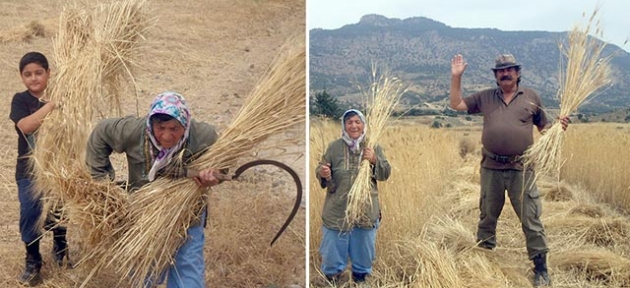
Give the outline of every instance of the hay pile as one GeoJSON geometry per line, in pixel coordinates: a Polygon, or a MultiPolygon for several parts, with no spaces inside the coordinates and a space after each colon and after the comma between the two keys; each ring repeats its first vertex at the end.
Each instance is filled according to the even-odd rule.
{"type": "Polygon", "coordinates": [[[610,217],[612,216],[598,218],[588,217],[582,215],[570,213],[567,218],[556,217],[546,222],[548,227],[553,229],[565,237],[570,238],[578,245],[592,244],[602,247],[613,247],[621,245],[630,245],[630,224],[627,223],[627,219],[623,217],[610,217]]]}
{"type": "Polygon", "coordinates": [[[607,250],[599,248],[589,248],[581,247],[574,250],[565,251],[554,257],[554,262],[560,269],[567,270],[572,270],[582,275],[587,281],[604,283],[606,286],[627,287],[630,285],[630,259],[616,254],[607,250]]]}

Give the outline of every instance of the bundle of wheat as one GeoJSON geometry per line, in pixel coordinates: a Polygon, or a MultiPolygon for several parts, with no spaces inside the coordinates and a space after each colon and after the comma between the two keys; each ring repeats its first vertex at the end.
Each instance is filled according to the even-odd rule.
{"type": "Polygon", "coordinates": [[[426,240],[432,242],[437,243],[442,247],[447,248],[451,251],[458,253],[473,249],[477,245],[470,236],[470,232],[462,223],[451,218],[442,218],[428,224],[423,229],[423,235],[426,240]]]}
{"type": "Polygon", "coordinates": [[[585,244],[594,244],[600,246],[613,246],[630,244],[628,238],[630,235],[630,224],[628,224],[626,219],[619,217],[607,217],[595,218],[578,215],[574,215],[565,218],[559,217],[551,219],[547,223],[549,227],[565,237],[570,236],[578,243],[585,244]]]}
{"type": "MultiPolygon", "coordinates": [[[[185,242],[187,229],[198,220],[204,208],[206,191],[190,179],[174,179],[158,179],[137,191],[130,198],[129,213],[122,231],[123,235],[115,244],[109,253],[112,257],[110,264],[114,264],[120,275],[129,275],[134,286],[141,286],[145,279],[154,279],[173,262],[174,252],[185,242]]],[[[305,120],[305,47],[302,39],[296,37],[288,42],[283,48],[281,53],[258,83],[233,121],[212,146],[190,165],[189,169],[199,170],[211,167],[218,169],[233,168],[239,159],[248,155],[261,142],[270,136],[305,120]]]]}
{"type": "Polygon", "coordinates": [[[610,284],[616,287],[627,287],[630,283],[630,260],[611,251],[599,248],[586,248],[580,247],[579,249],[560,252],[553,256],[553,263],[559,268],[565,270],[576,270],[585,276],[586,280],[602,281],[610,284]]]}
{"type": "MultiPolygon", "coordinates": [[[[574,189],[564,181],[558,182],[556,181],[554,184],[547,187],[540,187],[541,194],[546,200],[555,201],[571,201],[574,197],[574,189]]],[[[542,186],[545,184],[541,185],[542,186]]]]}
{"type": "Polygon", "coordinates": [[[586,203],[579,203],[579,204],[569,210],[568,214],[571,215],[581,216],[585,216],[593,218],[600,218],[604,216],[607,214],[602,207],[596,204],[586,203]]]}
{"type": "MultiPolygon", "coordinates": [[[[560,102],[560,117],[568,116],[576,110],[593,93],[611,82],[609,62],[612,56],[603,56],[603,50],[607,44],[589,35],[597,12],[597,8],[591,16],[585,28],[577,26],[569,33],[565,49],[562,43],[560,48],[566,58],[566,71],[561,71],[560,80],[561,86],[558,94],[560,102]]],[[[564,134],[560,122],[555,122],[540,139],[524,153],[524,166],[529,167],[535,164],[538,174],[543,175],[555,175],[560,167],[560,157],[564,134]]],[[[598,27],[595,32],[600,36],[602,32],[598,27]]]]}
{"type": "Polygon", "coordinates": [[[56,109],[51,112],[37,131],[36,142],[31,159],[37,191],[50,203],[60,201],[64,203],[64,211],[77,226],[83,247],[81,263],[99,260],[107,247],[111,246],[118,230],[126,215],[127,195],[122,189],[112,183],[93,181],[85,165],[85,148],[92,124],[97,116],[105,116],[120,110],[120,88],[126,79],[133,78],[130,69],[148,23],[143,12],[144,0],[125,0],[97,6],[94,10],[78,5],[65,7],[60,16],[58,34],[53,41],[53,57],[56,68],[48,93],[51,101],[56,102],[56,109]]]}
{"type": "Polygon", "coordinates": [[[31,163],[33,167],[38,191],[46,193],[49,197],[65,199],[68,193],[76,193],[71,186],[66,190],[58,188],[68,186],[62,182],[77,179],[87,180],[85,170],[85,147],[95,115],[108,115],[109,110],[120,110],[120,87],[125,76],[132,76],[129,69],[133,64],[132,57],[146,25],[146,21],[141,12],[144,1],[128,0],[98,7],[95,11],[89,12],[78,7],[66,8],[61,15],[59,33],[54,42],[54,58],[57,70],[51,84],[50,99],[57,103],[57,107],[47,118],[39,129],[31,163]]]}
{"type": "MultiPolygon", "coordinates": [[[[366,147],[374,147],[378,144],[379,138],[393,110],[401,98],[403,93],[402,84],[399,79],[389,76],[388,73],[384,73],[377,77],[376,68],[373,66],[373,82],[369,88],[368,92],[364,94],[366,107],[368,111],[366,117],[366,127],[370,127],[366,131],[366,147]]],[[[363,160],[360,165],[359,172],[348,194],[348,201],[345,213],[347,223],[355,223],[364,219],[366,212],[372,204],[370,194],[372,183],[372,171],[369,161],[363,160]]]]}

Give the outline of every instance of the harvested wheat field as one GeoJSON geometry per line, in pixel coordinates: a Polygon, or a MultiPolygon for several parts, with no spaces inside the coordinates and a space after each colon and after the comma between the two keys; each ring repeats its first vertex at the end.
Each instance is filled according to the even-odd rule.
{"type": "MultiPolygon", "coordinates": [[[[133,81],[126,78],[119,90],[121,112],[114,109],[97,110],[94,121],[105,116],[101,111],[111,110],[119,115],[145,115],[151,100],[158,94],[167,90],[179,92],[186,97],[195,119],[215,125],[220,134],[228,128],[253,91],[263,91],[257,84],[289,38],[305,39],[305,1],[272,0],[268,1],[192,1],[138,0],[144,4],[148,25],[138,45],[132,67],[127,67],[133,76],[133,81]]],[[[305,208],[301,207],[292,223],[271,248],[269,244],[288,216],[295,201],[295,185],[288,174],[270,166],[258,166],[242,174],[237,182],[226,182],[214,188],[209,197],[208,221],[205,235],[206,284],[211,287],[306,287],[305,258],[305,208]]],[[[56,72],[53,43],[60,28],[59,15],[72,1],[21,2],[0,0],[0,94],[4,95],[5,105],[0,105],[1,123],[0,154],[0,217],[3,221],[0,230],[0,287],[18,287],[17,278],[23,269],[25,252],[18,229],[19,205],[14,173],[17,154],[17,136],[13,123],[8,119],[11,96],[26,89],[19,78],[18,61],[28,51],[39,51],[46,55],[51,65],[51,84],[56,72]]],[[[240,156],[239,163],[255,159],[272,159],[288,164],[304,182],[305,164],[304,116],[276,134],[240,156]]],[[[87,283],[87,271],[81,267],[71,270],[63,270],[52,265],[50,233],[45,233],[42,243],[44,287],[130,287],[129,279],[111,267],[101,268],[87,283]]],[[[68,229],[71,260],[77,261],[85,255],[79,247],[85,247],[75,222],[70,218],[68,229]]],[[[114,155],[113,160],[117,177],[124,178],[126,173],[125,155],[114,155]]],[[[79,6],[91,7],[105,1],[77,1],[79,6]]]]}
{"type": "MultiPolygon", "coordinates": [[[[517,218],[509,203],[505,204],[497,229],[498,248],[490,250],[475,247],[475,236],[478,218],[480,143],[480,126],[464,126],[451,129],[430,129],[428,125],[410,124],[408,119],[403,123],[393,122],[380,138],[382,147],[392,167],[392,174],[388,181],[378,185],[383,217],[377,236],[377,254],[373,275],[368,281],[376,287],[532,287],[533,265],[527,258],[524,236],[517,218]]],[[[627,172],[630,168],[630,154],[626,151],[630,140],[630,128],[628,124],[595,123],[569,125],[561,157],[565,161],[558,180],[541,176],[537,182],[543,198],[542,220],[545,225],[548,243],[550,250],[548,263],[554,287],[630,287],[630,222],[627,212],[630,207],[630,178],[627,172]]],[[[323,287],[318,248],[321,237],[321,211],[325,192],[312,177],[310,183],[310,287],[323,287]]],[[[311,176],[328,143],[339,135],[339,123],[311,121],[310,150],[311,176]]],[[[352,287],[350,283],[342,287],[352,287]]]]}

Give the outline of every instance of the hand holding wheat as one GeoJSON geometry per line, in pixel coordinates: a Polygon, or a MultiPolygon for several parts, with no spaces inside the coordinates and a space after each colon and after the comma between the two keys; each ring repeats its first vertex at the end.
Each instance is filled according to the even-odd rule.
{"type": "Polygon", "coordinates": [[[372,164],[375,164],[377,160],[377,158],[373,148],[371,147],[365,147],[363,150],[363,159],[368,161],[372,164]]]}
{"type": "MultiPolygon", "coordinates": [[[[538,174],[551,175],[560,169],[560,150],[564,135],[563,131],[567,128],[569,121],[568,116],[577,110],[582,103],[597,90],[605,86],[611,82],[610,61],[612,56],[602,56],[606,44],[590,35],[590,28],[597,13],[596,9],[591,16],[587,26],[583,29],[576,27],[568,34],[567,47],[559,45],[566,58],[566,65],[564,73],[561,68],[561,85],[559,93],[560,101],[560,113],[559,120],[547,130],[541,138],[524,153],[524,167],[530,167],[535,164],[538,174]]],[[[601,34],[599,28],[597,32],[601,34]]]]}
{"type": "MultiPolygon", "coordinates": [[[[379,137],[384,130],[384,128],[394,108],[398,103],[405,91],[402,87],[400,80],[396,78],[390,78],[389,75],[382,75],[376,78],[376,68],[373,68],[373,82],[371,86],[365,102],[368,107],[367,122],[370,126],[369,135],[367,133],[363,145],[364,149],[370,149],[374,162],[376,159],[372,149],[377,145],[379,137]]],[[[348,203],[345,213],[346,223],[353,224],[361,220],[365,217],[366,209],[372,205],[370,194],[372,183],[372,170],[370,162],[364,156],[358,174],[348,194],[348,203]]]]}

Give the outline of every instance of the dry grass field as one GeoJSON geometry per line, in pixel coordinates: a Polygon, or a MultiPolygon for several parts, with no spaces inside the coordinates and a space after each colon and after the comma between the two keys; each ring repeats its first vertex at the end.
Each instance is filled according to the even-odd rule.
{"type": "MultiPolygon", "coordinates": [[[[134,71],[135,79],[139,89],[138,94],[131,88],[127,88],[123,114],[143,115],[153,97],[166,90],[178,91],[188,99],[195,118],[216,125],[220,131],[228,125],[249,93],[279,51],[286,39],[295,34],[305,36],[305,2],[284,0],[253,0],[181,1],[149,0],[146,5],[153,23],[134,71]]],[[[305,209],[301,209],[293,223],[272,248],[269,243],[289,213],[294,201],[294,188],[288,176],[266,167],[245,174],[242,182],[223,184],[214,189],[210,197],[208,225],[206,229],[206,284],[210,287],[274,287],[305,286],[305,245],[305,209]]],[[[8,119],[11,97],[16,93],[25,89],[20,80],[17,65],[21,56],[30,51],[40,51],[48,55],[52,65],[52,40],[57,30],[59,13],[68,2],[60,0],[27,2],[12,0],[0,0],[0,92],[6,105],[0,105],[0,160],[0,287],[18,287],[17,278],[24,266],[24,250],[18,230],[19,205],[14,177],[17,145],[17,136],[12,122],[8,119]]],[[[265,146],[274,147],[263,151],[252,157],[279,160],[291,166],[304,180],[305,144],[303,123],[271,139],[265,146]]],[[[51,266],[51,236],[48,232],[42,242],[44,287],[78,287],[85,275],[81,269],[61,270],[51,266]]],[[[109,271],[102,271],[86,287],[125,287],[125,280],[109,271]]],[[[71,223],[69,227],[71,256],[76,260],[81,257],[71,223]]],[[[120,175],[125,173],[125,162],[117,157],[116,167],[120,175]]],[[[54,64],[50,70],[55,73],[54,64]]]]}
{"type": "MultiPolygon", "coordinates": [[[[426,125],[404,122],[393,123],[381,138],[384,151],[393,169],[391,178],[378,187],[384,217],[377,235],[377,257],[370,283],[375,287],[532,287],[533,264],[527,259],[524,237],[518,219],[507,202],[497,228],[498,248],[492,251],[475,247],[475,236],[478,217],[480,142],[480,126],[463,126],[451,129],[431,129],[426,125]]],[[[551,179],[541,176],[537,183],[543,198],[543,211],[542,220],[545,225],[550,252],[548,261],[554,287],[630,287],[630,224],[627,212],[630,195],[630,182],[627,175],[629,158],[628,147],[630,126],[622,124],[574,124],[569,127],[562,157],[567,158],[559,179],[551,179]]],[[[321,211],[325,192],[312,177],[310,183],[310,274],[311,288],[321,281],[320,259],[317,251],[321,237],[321,211]]],[[[311,121],[310,150],[310,173],[314,176],[314,170],[328,142],[339,136],[340,125],[336,123],[311,121]]]]}
{"type": "Polygon", "coordinates": [[[567,182],[578,184],[589,189],[597,200],[608,203],[626,214],[630,213],[630,165],[628,160],[630,143],[630,128],[629,124],[608,123],[578,124],[574,129],[568,130],[568,140],[563,150],[567,160],[562,171],[562,176],[567,182]]]}

